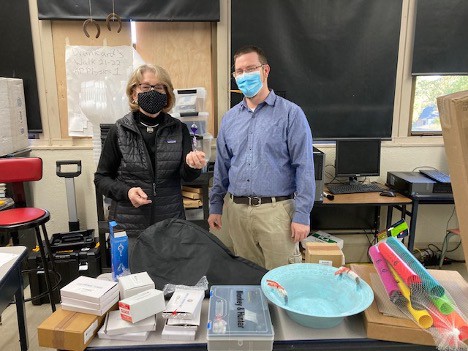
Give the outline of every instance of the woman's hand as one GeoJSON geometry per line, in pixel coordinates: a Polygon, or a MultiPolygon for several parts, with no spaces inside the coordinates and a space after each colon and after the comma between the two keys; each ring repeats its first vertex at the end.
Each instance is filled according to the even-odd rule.
{"type": "Polygon", "coordinates": [[[143,205],[149,204],[153,201],[147,199],[149,198],[148,197],[146,193],[139,187],[132,187],[128,192],[128,197],[134,207],[137,208],[143,205]]]}
{"type": "Polygon", "coordinates": [[[195,150],[197,151],[192,151],[186,155],[186,163],[187,163],[189,167],[196,169],[201,169],[205,166],[207,162],[205,158],[205,153],[202,151],[195,150]]]}

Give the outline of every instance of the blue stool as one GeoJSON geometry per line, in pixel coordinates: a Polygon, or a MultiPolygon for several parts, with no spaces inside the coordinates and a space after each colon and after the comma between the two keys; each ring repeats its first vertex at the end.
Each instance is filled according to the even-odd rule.
{"type": "Polygon", "coordinates": [[[455,228],[453,229],[448,229],[445,236],[443,243],[440,259],[439,264],[439,268],[440,270],[443,265],[448,246],[449,239],[453,236],[456,235],[460,237],[460,232],[459,228],[455,228]]]}

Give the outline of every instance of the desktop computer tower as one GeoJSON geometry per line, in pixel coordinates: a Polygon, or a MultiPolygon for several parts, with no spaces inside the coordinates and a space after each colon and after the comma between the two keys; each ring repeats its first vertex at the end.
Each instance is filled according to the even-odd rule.
{"type": "Polygon", "coordinates": [[[315,202],[323,202],[323,196],[324,178],[325,158],[325,154],[317,148],[313,147],[313,154],[315,174],[316,189],[315,196],[315,202]]]}

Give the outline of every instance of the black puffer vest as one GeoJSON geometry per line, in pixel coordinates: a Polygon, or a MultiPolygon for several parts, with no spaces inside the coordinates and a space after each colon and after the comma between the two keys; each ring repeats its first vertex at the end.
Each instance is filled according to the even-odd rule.
{"type": "Polygon", "coordinates": [[[166,114],[164,116],[165,121],[157,131],[156,140],[155,164],[156,174],[154,174],[151,161],[143,139],[135,123],[132,112],[116,122],[118,133],[118,140],[122,158],[116,179],[123,182],[132,187],[141,187],[151,200],[151,204],[135,208],[129,200],[121,201],[112,201],[110,209],[109,218],[114,220],[126,231],[128,236],[134,238],[138,236],[140,232],[155,223],[168,218],[176,218],[185,219],[181,190],[180,170],[183,160],[183,138],[182,125],[180,121],[166,114]]]}

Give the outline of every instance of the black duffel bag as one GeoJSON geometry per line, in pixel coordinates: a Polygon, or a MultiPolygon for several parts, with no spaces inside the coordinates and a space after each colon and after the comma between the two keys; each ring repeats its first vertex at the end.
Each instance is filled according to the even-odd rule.
{"type": "Polygon", "coordinates": [[[235,255],[214,235],[208,231],[188,221],[179,219],[167,219],[149,227],[141,233],[132,247],[130,254],[130,272],[135,273],[146,271],[155,283],[156,289],[162,290],[166,284],[193,286],[205,275],[210,286],[215,285],[260,285],[261,279],[268,270],[244,258],[235,255]]]}

